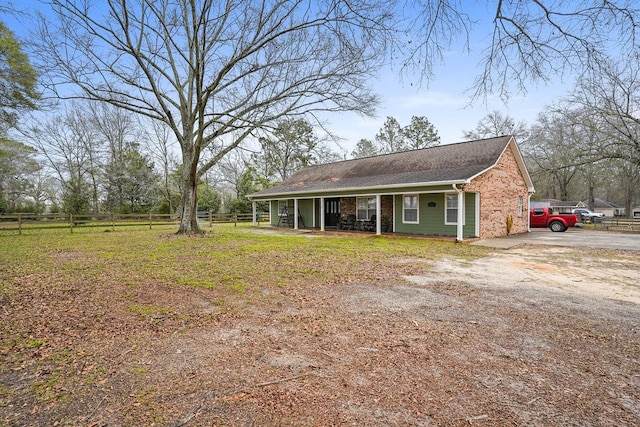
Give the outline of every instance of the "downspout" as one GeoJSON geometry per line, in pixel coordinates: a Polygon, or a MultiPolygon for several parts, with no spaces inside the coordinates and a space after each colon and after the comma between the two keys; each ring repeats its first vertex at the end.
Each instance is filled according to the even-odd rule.
{"type": "Polygon", "coordinates": [[[458,204],[457,215],[457,231],[456,242],[463,242],[463,220],[464,218],[463,213],[464,199],[463,195],[464,193],[462,189],[458,188],[457,184],[452,184],[452,186],[457,193],[457,200],[458,204]]]}

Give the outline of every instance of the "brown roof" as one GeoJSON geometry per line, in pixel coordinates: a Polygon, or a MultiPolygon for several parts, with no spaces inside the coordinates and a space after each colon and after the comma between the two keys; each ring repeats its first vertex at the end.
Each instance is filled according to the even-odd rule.
{"type": "Polygon", "coordinates": [[[422,149],[324,164],[303,168],[278,185],[250,195],[251,198],[259,198],[296,193],[326,193],[348,190],[419,184],[432,185],[440,183],[463,182],[472,178],[495,165],[511,139],[511,135],[486,139],[445,145],[422,149]]]}

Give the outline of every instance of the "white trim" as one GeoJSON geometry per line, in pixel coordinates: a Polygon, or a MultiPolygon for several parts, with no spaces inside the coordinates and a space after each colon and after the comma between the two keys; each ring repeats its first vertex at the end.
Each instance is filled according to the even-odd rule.
{"type": "Polygon", "coordinates": [[[458,210],[457,213],[457,236],[456,240],[459,242],[463,241],[464,236],[463,232],[464,226],[464,222],[465,214],[464,210],[465,200],[465,192],[461,189],[457,189],[458,210]]]}
{"type": "Polygon", "coordinates": [[[517,206],[516,211],[517,209],[517,215],[520,217],[522,217],[524,213],[524,198],[522,195],[518,195],[517,198],[517,206]]]}
{"type": "Polygon", "coordinates": [[[321,231],[325,231],[325,199],[324,197],[320,197],[320,229],[321,231]]]}
{"type": "Polygon", "coordinates": [[[391,228],[391,232],[395,233],[395,226],[397,218],[396,217],[396,202],[395,204],[396,199],[395,194],[391,194],[392,196],[392,209],[391,228]]]}
{"type": "Polygon", "coordinates": [[[369,212],[368,202],[367,205],[367,218],[359,218],[358,215],[358,211],[360,210],[358,204],[358,200],[361,199],[375,199],[376,201],[376,208],[375,210],[376,214],[378,211],[378,207],[380,203],[379,199],[381,195],[377,194],[379,195],[372,195],[360,196],[356,197],[356,220],[361,221],[369,221],[371,217],[371,215],[369,212]]]}
{"type": "Polygon", "coordinates": [[[408,193],[402,195],[402,224],[420,224],[420,208],[419,210],[420,200],[419,193],[408,193]],[[407,221],[405,217],[405,197],[416,197],[416,208],[410,208],[410,210],[416,210],[416,221],[407,221]]]}
{"type": "Polygon", "coordinates": [[[280,217],[284,216],[282,212],[283,210],[280,205],[281,202],[284,202],[285,206],[285,209],[286,207],[288,212],[288,201],[291,199],[277,199],[278,207],[277,206],[278,212],[278,216],[280,217]]]}
{"type": "Polygon", "coordinates": [[[376,235],[380,235],[382,234],[382,230],[381,226],[382,222],[381,211],[381,195],[377,193],[376,198],[376,235]]]}
{"type": "MultiPolygon", "coordinates": [[[[373,196],[378,193],[386,195],[394,195],[407,193],[404,191],[400,191],[394,192],[386,191],[387,189],[402,188],[430,187],[435,186],[444,186],[448,187],[454,185],[470,184],[471,179],[459,179],[461,180],[438,181],[431,182],[409,183],[385,185],[367,187],[366,190],[376,191],[373,193],[356,193],[352,194],[340,193],[336,191],[348,192],[353,191],[363,191],[363,187],[353,187],[337,189],[334,191],[321,190],[295,191],[280,193],[269,194],[257,196],[247,195],[248,200],[272,200],[294,195],[311,195],[306,197],[298,197],[302,199],[318,197],[322,194],[330,198],[366,196],[368,195],[373,196]]],[[[420,193],[440,193],[448,190],[444,189],[436,190],[420,191],[420,193]]]]}
{"type": "MultiPolygon", "coordinates": [[[[459,215],[457,215],[456,220],[455,222],[449,222],[447,213],[448,209],[447,202],[447,196],[457,196],[458,194],[459,193],[448,191],[450,192],[444,192],[444,221],[445,225],[457,225],[458,223],[458,219],[459,215]]],[[[463,226],[464,224],[464,201],[462,206],[463,212],[463,226]]],[[[458,205],[457,210],[459,210],[462,208],[458,205]]]]}
{"type": "Polygon", "coordinates": [[[313,198],[312,201],[312,228],[315,228],[316,226],[316,211],[315,206],[316,202],[316,198],[313,198]]]}

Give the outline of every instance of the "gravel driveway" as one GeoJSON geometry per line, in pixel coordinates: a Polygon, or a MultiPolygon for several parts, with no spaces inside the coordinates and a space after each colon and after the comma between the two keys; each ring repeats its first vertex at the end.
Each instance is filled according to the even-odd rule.
{"type": "Polygon", "coordinates": [[[485,239],[472,243],[473,244],[506,249],[524,244],[533,245],[547,245],[573,247],[629,250],[640,251],[640,234],[632,233],[617,233],[602,231],[596,231],[580,229],[571,229],[563,233],[554,233],[547,229],[533,229],[530,233],[509,236],[491,239],[485,239]]]}

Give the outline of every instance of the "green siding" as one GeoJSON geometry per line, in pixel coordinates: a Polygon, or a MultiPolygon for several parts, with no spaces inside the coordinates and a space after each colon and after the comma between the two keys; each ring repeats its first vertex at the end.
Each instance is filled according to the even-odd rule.
{"type": "MultiPolygon", "coordinates": [[[[298,211],[304,222],[304,228],[313,228],[313,199],[298,200],[298,211]]],[[[279,205],[278,200],[270,200],[271,212],[270,224],[276,226],[280,222],[281,225],[278,207],[279,205]]],[[[287,207],[289,214],[294,214],[294,202],[292,198],[287,201],[287,207]]],[[[299,222],[299,228],[303,228],[302,222],[299,222]]]]}
{"type": "MultiPolygon", "coordinates": [[[[313,199],[304,199],[302,200],[298,200],[298,205],[299,215],[301,216],[304,223],[304,228],[313,228],[313,199]]],[[[298,227],[303,229],[303,225],[299,218],[299,221],[298,227]]]]}
{"type": "MultiPolygon", "coordinates": [[[[409,224],[403,223],[403,195],[395,195],[395,210],[394,214],[395,220],[395,231],[401,233],[447,236],[457,236],[457,225],[445,225],[445,208],[446,204],[445,193],[431,193],[427,194],[419,194],[419,224],[409,224]],[[436,205],[434,206],[429,206],[430,203],[436,205]]],[[[475,193],[465,193],[465,224],[463,228],[464,237],[473,236],[475,232],[475,210],[476,200],[475,193]]]]}
{"type": "Polygon", "coordinates": [[[465,193],[465,224],[463,228],[463,237],[475,237],[475,228],[476,199],[476,193],[465,193]]]}

